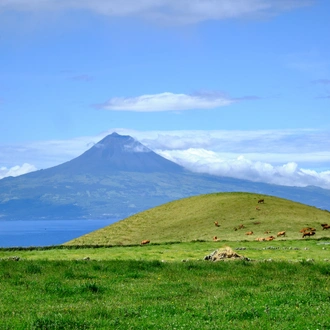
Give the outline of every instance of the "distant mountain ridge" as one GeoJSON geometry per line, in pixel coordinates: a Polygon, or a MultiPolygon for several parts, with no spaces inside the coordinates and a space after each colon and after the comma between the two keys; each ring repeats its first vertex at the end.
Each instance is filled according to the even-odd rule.
{"type": "Polygon", "coordinates": [[[112,133],[97,143],[81,155],[69,161],[54,167],[29,173],[14,178],[10,177],[0,180],[0,220],[75,219],[101,219],[105,218],[120,219],[170,201],[195,195],[217,192],[253,192],[263,195],[271,195],[288,199],[323,209],[330,210],[330,190],[313,187],[304,188],[280,186],[237,179],[190,172],[181,166],[162,157],[131,137],[112,133]]]}

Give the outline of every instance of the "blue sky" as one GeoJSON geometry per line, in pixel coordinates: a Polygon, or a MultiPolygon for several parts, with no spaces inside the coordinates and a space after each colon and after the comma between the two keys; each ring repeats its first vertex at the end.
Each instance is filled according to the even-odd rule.
{"type": "Polygon", "coordinates": [[[312,184],[330,190],[330,2],[325,0],[186,0],[0,0],[0,178],[56,165],[77,156],[109,133],[129,134],[163,156],[196,171],[280,184],[302,186],[312,184]]]}

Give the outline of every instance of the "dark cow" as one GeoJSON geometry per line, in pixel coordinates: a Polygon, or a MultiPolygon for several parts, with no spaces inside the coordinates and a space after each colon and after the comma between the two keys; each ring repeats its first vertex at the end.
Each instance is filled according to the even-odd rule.
{"type": "Polygon", "coordinates": [[[313,231],[309,231],[311,232],[305,232],[302,237],[303,238],[307,236],[310,236],[308,237],[315,235],[315,232],[313,231]]]}
{"type": "Polygon", "coordinates": [[[264,203],[264,199],[259,199],[258,202],[258,204],[263,203],[264,203]]]}
{"type": "Polygon", "coordinates": [[[325,230],[330,229],[330,225],[326,225],[322,227],[324,228],[321,230],[325,230]]]}

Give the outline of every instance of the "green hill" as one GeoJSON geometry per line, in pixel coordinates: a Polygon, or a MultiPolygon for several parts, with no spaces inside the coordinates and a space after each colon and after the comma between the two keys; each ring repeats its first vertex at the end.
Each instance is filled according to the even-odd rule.
{"type": "Polygon", "coordinates": [[[153,243],[179,242],[187,242],[197,240],[211,241],[215,235],[219,240],[230,241],[253,240],[258,237],[276,236],[279,231],[286,231],[286,237],[280,237],[276,239],[302,239],[302,234],[298,231],[304,227],[311,227],[316,228],[316,234],[313,238],[330,237],[330,230],[322,230],[321,223],[330,223],[330,212],[281,198],[256,194],[236,192],[238,193],[218,193],[202,195],[176,200],[134,215],[111,225],[78,238],[66,243],[66,245],[125,245],[138,244],[143,240],[149,240],[153,243]],[[246,231],[253,231],[253,235],[246,235],[246,231]],[[264,203],[257,204],[259,199],[264,199],[264,203]],[[241,225],[245,226],[241,229],[237,229],[241,225]],[[219,226],[214,225],[217,221],[219,226]],[[269,235],[264,233],[270,231],[269,235]]]}

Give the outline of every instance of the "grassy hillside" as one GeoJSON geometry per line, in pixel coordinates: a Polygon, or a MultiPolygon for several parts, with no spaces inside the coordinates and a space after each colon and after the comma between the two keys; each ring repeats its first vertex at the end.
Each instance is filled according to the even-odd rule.
{"type": "Polygon", "coordinates": [[[277,240],[291,239],[300,239],[303,235],[298,231],[304,227],[313,227],[317,229],[315,238],[330,237],[330,231],[322,230],[321,223],[330,223],[330,212],[280,198],[249,193],[214,193],[187,198],[168,203],[134,215],[109,226],[68,242],[67,245],[123,245],[138,244],[143,240],[149,240],[153,243],[178,242],[188,242],[196,240],[202,240],[211,241],[215,235],[220,240],[229,241],[254,240],[258,237],[276,236],[279,231],[286,231],[286,237],[277,238],[277,240]],[[246,231],[253,231],[253,235],[246,236],[246,231]],[[258,200],[263,198],[265,202],[258,205],[258,200]],[[240,225],[244,225],[244,228],[235,230],[240,225]],[[270,231],[270,234],[266,235],[264,231],[270,231]],[[219,227],[214,225],[217,220],[219,227]]]}

